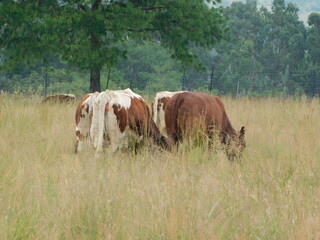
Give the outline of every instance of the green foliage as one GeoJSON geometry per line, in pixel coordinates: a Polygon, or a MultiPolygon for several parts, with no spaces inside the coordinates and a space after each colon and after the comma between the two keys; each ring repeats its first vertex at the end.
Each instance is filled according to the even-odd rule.
{"type": "Polygon", "coordinates": [[[4,17],[0,19],[1,26],[0,31],[0,62],[3,67],[11,67],[11,71],[3,71],[0,75],[0,89],[11,92],[18,91],[29,93],[42,93],[46,70],[48,74],[49,84],[48,92],[75,92],[78,96],[88,91],[88,79],[92,77],[85,72],[100,73],[102,90],[106,88],[109,78],[108,89],[123,89],[129,87],[140,93],[151,93],[163,90],[196,90],[207,91],[210,87],[212,76],[212,89],[217,94],[247,95],[251,96],[264,95],[284,96],[305,94],[311,96],[320,95],[320,13],[311,13],[308,20],[309,28],[298,19],[298,7],[292,3],[287,3],[283,0],[274,0],[271,11],[263,7],[258,9],[257,1],[235,2],[229,7],[211,9],[206,5],[194,0],[190,1],[184,0],[171,1],[159,0],[153,2],[119,1],[111,1],[109,5],[105,2],[93,1],[89,2],[69,0],[57,5],[56,1],[48,1],[37,4],[30,1],[12,1],[6,0],[1,2],[0,12],[4,17]],[[230,29],[224,41],[220,41],[226,29],[230,29]],[[96,2],[102,4],[97,8],[92,7],[96,2]],[[221,14],[230,20],[227,24],[221,14]],[[34,64],[30,67],[27,60],[34,64]],[[23,6],[25,11],[19,8],[23,6]]]}
{"type": "Polygon", "coordinates": [[[308,23],[310,27],[309,31],[307,44],[308,54],[312,63],[318,65],[319,67],[320,63],[320,14],[318,13],[314,13],[310,14],[308,19],[308,23]]]}
{"type": "MultiPolygon", "coordinates": [[[[281,92],[287,94],[294,94],[296,89],[304,89],[308,95],[306,85],[310,86],[310,80],[305,75],[308,68],[308,59],[315,59],[316,57],[307,57],[307,40],[312,32],[307,30],[303,23],[299,20],[297,13],[299,9],[294,4],[290,3],[286,5],[284,0],[274,0],[272,6],[272,10],[270,11],[263,7],[258,10],[256,1],[247,1],[246,3],[236,2],[224,10],[224,14],[230,18],[230,30],[229,41],[220,43],[217,48],[219,54],[216,58],[217,65],[214,82],[216,88],[220,89],[220,93],[245,94],[250,94],[255,93],[264,94],[270,92],[281,92]]],[[[317,36],[313,39],[319,39],[317,36]]]]}
{"type": "MultiPolygon", "coordinates": [[[[126,39],[133,39],[141,41],[148,40],[155,40],[160,41],[161,45],[168,49],[172,57],[187,65],[199,66],[195,56],[190,53],[188,48],[189,44],[211,47],[221,40],[225,31],[223,26],[224,18],[218,9],[209,7],[205,2],[196,0],[186,0],[168,1],[164,0],[150,1],[108,1],[94,0],[90,1],[76,0],[60,1],[56,0],[44,1],[19,1],[3,0],[1,6],[0,13],[1,17],[0,24],[0,46],[6,67],[11,67],[20,62],[34,61],[47,62],[48,55],[52,54],[59,57],[70,65],[85,70],[90,70],[91,78],[90,90],[99,90],[100,72],[103,66],[114,67],[120,58],[124,57],[127,52],[126,39]]],[[[208,1],[214,5],[216,1],[208,1]]]]}
{"type": "Polygon", "coordinates": [[[173,60],[165,49],[164,49],[158,44],[153,44],[137,45],[131,42],[131,47],[128,52],[127,59],[123,60],[118,64],[117,68],[124,73],[125,73],[124,78],[130,80],[129,87],[135,87],[140,89],[154,92],[155,91],[159,91],[165,89],[175,90],[181,87],[180,82],[182,74],[179,70],[179,66],[176,61],[173,60]]]}

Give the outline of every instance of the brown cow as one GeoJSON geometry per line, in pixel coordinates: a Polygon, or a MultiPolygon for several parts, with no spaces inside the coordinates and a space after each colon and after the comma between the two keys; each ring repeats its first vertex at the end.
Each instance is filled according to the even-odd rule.
{"type": "Polygon", "coordinates": [[[98,96],[99,92],[94,92],[96,93],[89,93],[84,95],[78,104],[77,107],[75,115],[76,129],[76,136],[77,138],[75,146],[75,153],[80,152],[82,149],[82,143],[88,136],[90,130],[92,114],[93,102],[97,95],[98,96]]]}
{"type": "Polygon", "coordinates": [[[244,138],[245,130],[243,126],[239,132],[238,132],[233,128],[226,113],[223,103],[219,97],[199,92],[185,92],[174,95],[172,98],[167,104],[165,111],[165,122],[168,135],[168,140],[171,144],[176,143],[186,135],[195,134],[199,132],[204,133],[212,140],[215,135],[219,137],[219,139],[223,145],[229,159],[233,159],[240,156],[246,145],[244,138]]]}
{"type": "Polygon", "coordinates": [[[128,148],[133,137],[135,141],[141,141],[143,138],[152,137],[155,143],[162,146],[166,147],[166,140],[160,133],[157,127],[151,117],[150,112],[143,98],[139,95],[134,93],[130,89],[118,90],[114,91],[108,90],[99,94],[94,101],[93,108],[93,114],[92,123],[90,131],[90,136],[97,152],[101,152],[104,145],[110,145],[113,152],[119,149],[128,148]]]}

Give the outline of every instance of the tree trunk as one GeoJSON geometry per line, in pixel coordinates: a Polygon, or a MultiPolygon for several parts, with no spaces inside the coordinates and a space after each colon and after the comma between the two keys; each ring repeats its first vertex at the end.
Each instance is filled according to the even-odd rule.
{"type": "Polygon", "coordinates": [[[106,85],[106,89],[110,88],[109,87],[110,77],[111,71],[111,67],[109,67],[108,72],[107,81],[106,85]]]}
{"type": "Polygon", "coordinates": [[[209,89],[210,93],[211,93],[213,86],[213,80],[214,68],[214,64],[212,63],[211,73],[210,80],[210,84],[209,89]]]}
{"type": "Polygon", "coordinates": [[[99,67],[92,67],[90,70],[90,92],[97,92],[95,91],[101,92],[100,78],[100,74],[101,68],[99,67]]]}
{"type": "Polygon", "coordinates": [[[44,81],[43,96],[46,97],[47,97],[48,87],[49,87],[48,74],[48,69],[46,65],[44,72],[45,71],[44,77],[44,81]]]}
{"type": "Polygon", "coordinates": [[[250,88],[251,92],[253,92],[255,87],[256,70],[255,68],[256,64],[256,59],[255,55],[252,55],[253,63],[253,65],[251,71],[251,79],[250,88]]]}
{"type": "MultiPolygon", "coordinates": [[[[93,64],[90,69],[90,92],[94,92],[96,91],[101,92],[100,75],[101,69],[102,67],[101,62],[97,61],[96,64],[93,64]]],[[[95,35],[91,35],[91,47],[92,53],[97,52],[99,52],[100,47],[100,42],[98,38],[95,35]]],[[[94,11],[98,9],[101,3],[101,0],[95,0],[93,3],[92,7],[92,11],[94,11]]]]}
{"type": "Polygon", "coordinates": [[[253,92],[255,88],[255,80],[256,76],[255,78],[255,73],[254,70],[251,74],[251,79],[250,88],[251,92],[253,92]]]}
{"type": "Polygon", "coordinates": [[[185,70],[184,70],[182,78],[181,90],[184,91],[186,91],[187,87],[186,89],[186,83],[185,70]]]}
{"type": "MultiPolygon", "coordinates": [[[[91,65],[90,70],[90,92],[94,92],[96,91],[101,92],[100,76],[101,68],[102,68],[98,60],[100,59],[97,59],[96,62],[91,65]]],[[[99,39],[94,36],[91,36],[91,48],[92,54],[99,51],[100,47],[100,44],[99,39]]]]}

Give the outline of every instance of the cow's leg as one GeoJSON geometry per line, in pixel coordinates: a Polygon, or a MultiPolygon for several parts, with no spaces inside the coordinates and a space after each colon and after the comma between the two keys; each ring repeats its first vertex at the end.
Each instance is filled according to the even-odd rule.
{"type": "Polygon", "coordinates": [[[75,145],[75,153],[81,152],[82,148],[82,142],[77,138],[75,145]]]}
{"type": "Polygon", "coordinates": [[[79,148],[79,141],[77,138],[75,145],[75,153],[78,153],[80,151],[79,148]]]}
{"type": "Polygon", "coordinates": [[[167,128],[168,138],[167,137],[168,150],[171,151],[174,149],[176,149],[178,142],[178,137],[175,131],[173,130],[175,129],[167,128]]]}
{"type": "Polygon", "coordinates": [[[77,153],[81,151],[82,143],[80,139],[81,133],[79,129],[78,128],[77,126],[76,131],[76,138],[75,149],[75,153],[77,153]]]}
{"type": "Polygon", "coordinates": [[[84,139],[85,139],[85,136],[81,133],[79,128],[77,126],[76,131],[76,138],[75,149],[75,153],[81,152],[84,139]]]}
{"type": "Polygon", "coordinates": [[[111,151],[114,152],[115,152],[123,147],[127,147],[128,143],[125,133],[121,133],[120,130],[115,130],[110,132],[110,137],[111,151]]]}

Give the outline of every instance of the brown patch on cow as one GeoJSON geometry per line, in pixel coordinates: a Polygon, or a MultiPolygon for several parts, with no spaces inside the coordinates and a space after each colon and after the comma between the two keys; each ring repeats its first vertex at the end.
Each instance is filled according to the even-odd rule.
{"type": "Polygon", "coordinates": [[[138,132],[139,136],[143,136],[150,137],[153,139],[154,143],[165,149],[167,149],[168,145],[165,137],[161,135],[159,130],[152,118],[148,107],[143,99],[133,98],[132,99],[131,105],[128,111],[129,123],[130,128],[138,132]]]}
{"type": "Polygon", "coordinates": [[[134,130],[135,131],[140,135],[138,136],[146,135],[150,136],[149,135],[151,116],[151,115],[148,107],[143,99],[136,98],[132,98],[131,101],[131,105],[129,109],[128,110],[128,121],[130,129],[134,130]]]}
{"type": "Polygon", "coordinates": [[[126,109],[119,105],[113,105],[114,113],[116,116],[118,123],[121,134],[122,133],[124,132],[126,127],[127,127],[127,113],[126,109]]]}
{"type": "Polygon", "coordinates": [[[120,131],[123,133],[127,127],[128,127],[139,136],[144,136],[145,138],[152,137],[155,143],[161,146],[166,146],[166,139],[160,134],[159,130],[152,119],[150,112],[148,107],[143,99],[133,97],[131,100],[131,106],[127,109],[119,105],[114,105],[112,106],[114,114],[116,115],[117,120],[120,131]]]}
{"type": "Polygon", "coordinates": [[[172,97],[164,97],[158,100],[158,105],[157,109],[159,112],[160,108],[162,102],[162,108],[164,112],[165,109],[167,104],[172,97]]]}

